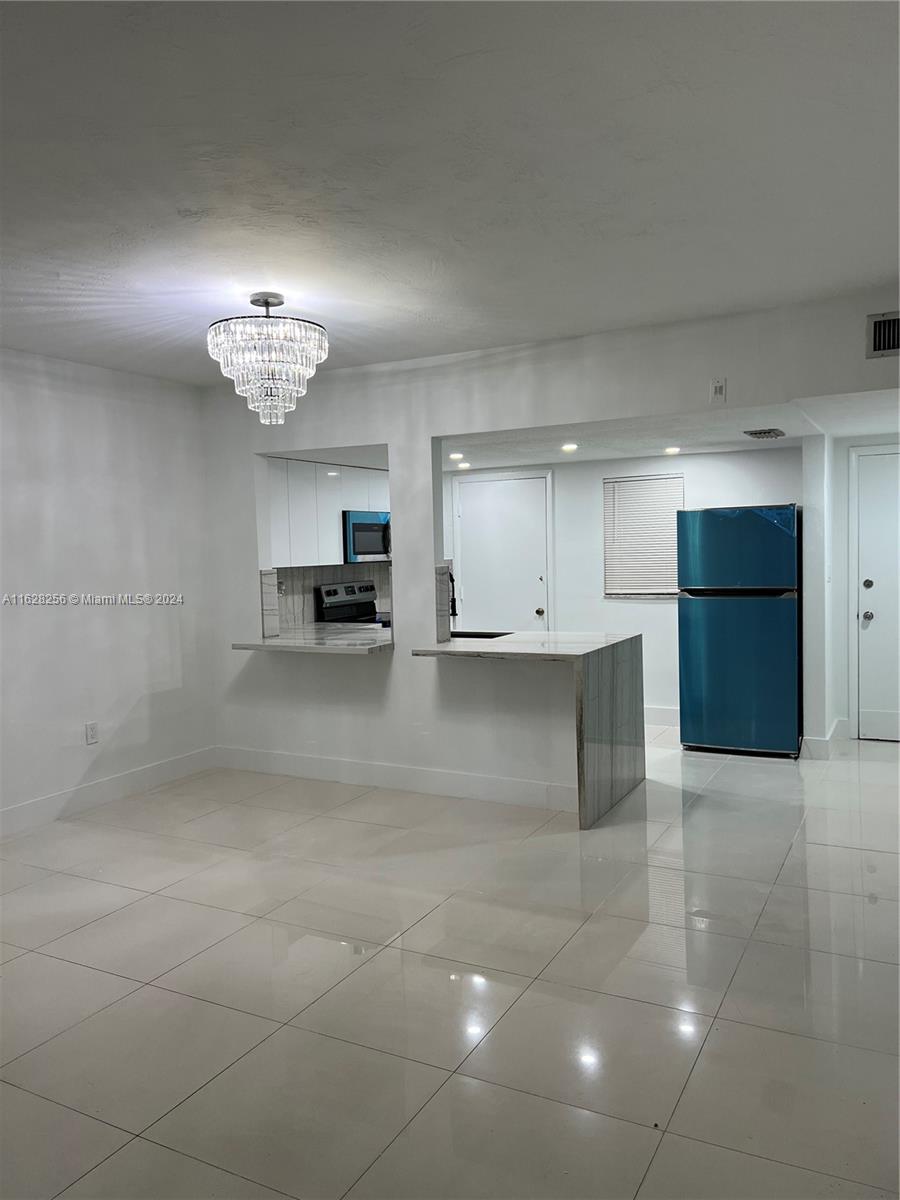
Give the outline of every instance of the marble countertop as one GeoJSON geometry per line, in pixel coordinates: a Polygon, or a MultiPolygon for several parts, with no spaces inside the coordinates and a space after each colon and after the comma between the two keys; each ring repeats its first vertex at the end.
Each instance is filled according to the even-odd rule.
{"type": "Polygon", "coordinates": [[[393,651],[392,629],[375,624],[336,623],[315,623],[295,628],[288,628],[279,636],[259,639],[254,641],[232,643],[232,650],[259,650],[283,652],[355,655],[371,655],[393,651]]]}
{"type": "Polygon", "coordinates": [[[453,638],[449,641],[411,650],[413,656],[519,660],[526,659],[541,661],[573,661],[602,648],[629,640],[634,635],[616,636],[593,633],[547,633],[513,633],[494,638],[453,638]]]}

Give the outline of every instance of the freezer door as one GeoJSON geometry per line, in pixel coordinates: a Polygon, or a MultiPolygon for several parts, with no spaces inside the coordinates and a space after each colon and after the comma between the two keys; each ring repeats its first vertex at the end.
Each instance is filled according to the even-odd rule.
{"type": "Polygon", "coordinates": [[[799,683],[798,610],[796,597],[697,597],[681,595],[678,602],[679,632],[681,741],[685,744],[715,748],[798,754],[799,748],[799,683]]]}
{"type": "Polygon", "coordinates": [[[677,544],[678,584],[680,589],[792,589],[798,586],[798,566],[797,511],[795,505],[685,510],[677,512],[677,544]]]}

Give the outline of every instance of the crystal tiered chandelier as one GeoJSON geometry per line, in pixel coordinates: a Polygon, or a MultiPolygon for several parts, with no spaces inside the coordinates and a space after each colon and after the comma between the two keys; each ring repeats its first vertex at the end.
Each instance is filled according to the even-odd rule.
{"type": "Polygon", "coordinates": [[[223,374],[234,381],[236,393],[247,398],[248,408],[257,412],[262,424],[284,424],[285,413],[295,410],[298,398],[306,393],[307,383],[328,353],[327,332],[320,324],[298,318],[270,315],[270,308],[283,305],[284,297],[279,293],[261,292],[250,296],[250,304],[265,309],[265,316],[240,316],[216,321],[208,329],[208,349],[211,357],[219,363],[223,374]]]}

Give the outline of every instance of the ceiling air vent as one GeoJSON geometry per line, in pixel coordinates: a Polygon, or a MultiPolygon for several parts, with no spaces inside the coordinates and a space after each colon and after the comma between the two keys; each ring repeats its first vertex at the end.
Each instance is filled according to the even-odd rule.
{"type": "Polygon", "coordinates": [[[866,358],[876,358],[900,355],[900,313],[894,312],[867,315],[867,333],[866,358]]]}
{"type": "Polygon", "coordinates": [[[782,429],[774,428],[762,428],[743,431],[746,436],[759,440],[771,440],[780,438],[785,436],[785,433],[782,429]]]}

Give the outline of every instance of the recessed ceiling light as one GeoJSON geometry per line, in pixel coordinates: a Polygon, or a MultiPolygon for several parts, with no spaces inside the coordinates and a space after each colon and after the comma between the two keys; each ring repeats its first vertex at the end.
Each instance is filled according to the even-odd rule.
{"type": "Polygon", "coordinates": [[[464,455],[460,452],[453,452],[448,455],[449,459],[456,461],[463,459],[464,455]]]}
{"type": "Polygon", "coordinates": [[[676,447],[665,447],[664,453],[668,455],[674,455],[680,453],[680,447],[676,447]]]}
{"type": "Polygon", "coordinates": [[[469,469],[471,464],[467,462],[458,462],[458,469],[469,469]]]}
{"type": "Polygon", "coordinates": [[[329,476],[338,476],[340,472],[336,471],[328,471],[327,474],[329,476]]]}
{"type": "Polygon", "coordinates": [[[566,443],[561,446],[561,450],[564,452],[569,453],[576,451],[578,448],[578,443],[566,443]]]}

